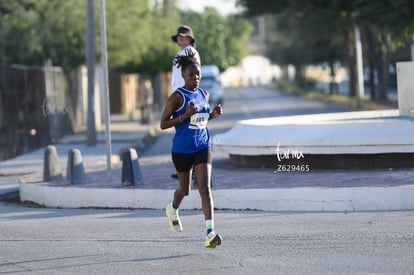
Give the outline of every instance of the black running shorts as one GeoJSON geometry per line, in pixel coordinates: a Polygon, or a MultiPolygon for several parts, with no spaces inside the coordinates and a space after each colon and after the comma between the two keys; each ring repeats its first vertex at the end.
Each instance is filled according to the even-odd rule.
{"type": "Polygon", "coordinates": [[[194,153],[189,154],[185,154],[172,152],[172,160],[174,164],[177,171],[180,172],[186,172],[190,171],[192,167],[198,164],[202,163],[206,163],[211,164],[211,148],[209,147],[207,148],[202,150],[194,153]]]}

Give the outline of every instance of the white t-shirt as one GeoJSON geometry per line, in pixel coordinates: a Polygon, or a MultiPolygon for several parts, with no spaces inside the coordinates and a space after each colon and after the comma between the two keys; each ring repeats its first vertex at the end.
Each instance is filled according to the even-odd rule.
{"type": "MultiPolygon", "coordinates": [[[[183,77],[182,79],[181,67],[177,68],[177,65],[174,65],[174,61],[173,59],[172,72],[172,76],[171,81],[172,89],[171,93],[178,89],[176,88],[182,87],[185,85],[183,77]]],[[[187,47],[177,52],[176,56],[179,55],[185,55],[187,56],[193,53],[194,53],[194,57],[197,59],[201,67],[201,62],[200,57],[198,52],[192,45],[188,45],[187,47]]]]}

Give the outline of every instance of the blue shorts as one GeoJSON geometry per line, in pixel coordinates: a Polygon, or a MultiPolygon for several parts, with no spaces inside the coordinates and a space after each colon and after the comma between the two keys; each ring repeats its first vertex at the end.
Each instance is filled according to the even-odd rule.
{"type": "Polygon", "coordinates": [[[193,166],[194,166],[201,163],[206,163],[211,164],[211,148],[209,147],[207,148],[202,150],[194,153],[188,154],[178,153],[172,152],[172,160],[177,171],[180,172],[187,172],[191,170],[193,166]]]}

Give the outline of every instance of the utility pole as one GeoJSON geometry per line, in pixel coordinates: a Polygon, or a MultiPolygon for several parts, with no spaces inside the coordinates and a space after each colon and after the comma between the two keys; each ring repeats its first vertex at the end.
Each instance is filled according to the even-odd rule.
{"type": "Polygon", "coordinates": [[[88,94],[88,104],[87,117],[86,140],[86,144],[89,146],[95,146],[97,142],[96,137],[95,112],[94,85],[95,87],[95,41],[94,18],[94,5],[93,0],[87,0],[87,8],[86,15],[87,13],[86,28],[86,57],[88,85],[87,84],[88,94]]]}
{"type": "Polygon", "coordinates": [[[112,179],[111,178],[111,158],[112,154],[111,141],[110,114],[109,92],[108,71],[107,51],[106,30],[106,25],[105,4],[105,0],[100,0],[100,21],[101,43],[102,58],[103,76],[103,96],[105,100],[105,112],[104,116],[105,122],[105,139],[106,143],[107,163],[107,172],[108,180],[112,179]]]}

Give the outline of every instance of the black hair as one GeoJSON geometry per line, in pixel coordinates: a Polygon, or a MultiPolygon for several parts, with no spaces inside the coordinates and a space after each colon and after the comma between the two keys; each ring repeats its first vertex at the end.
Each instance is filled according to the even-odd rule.
{"type": "Polygon", "coordinates": [[[191,49],[186,49],[186,53],[189,55],[176,55],[174,59],[174,65],[177,65],[177,68],[180,68],[181,66],[181,70],[184,71],[188,66],[192,65],[196,65],[200,66],[199,62],[198,61],[195,57],[195,53],[190,50],[191,49]]]}

